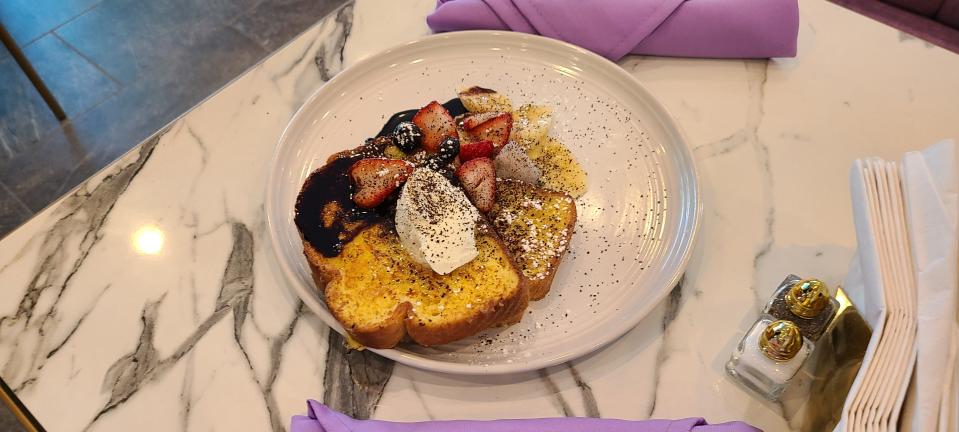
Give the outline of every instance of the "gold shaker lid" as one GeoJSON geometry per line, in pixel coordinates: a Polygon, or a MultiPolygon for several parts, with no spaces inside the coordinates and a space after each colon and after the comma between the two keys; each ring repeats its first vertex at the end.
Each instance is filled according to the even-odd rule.
{"type": "Polygon", "coordinates": [[[817,279],[804,279],[794,283],[785,294],[785,301],[787,306],[792,313],[802,318],[810,319],[815,317],[821,313],[829,304],[829,293],[824,283],[817,279]]]}
{"type": "Polygon", "coordinates": [[[779,320],[771,323],[765,328],[759,338],[759,349],[769,358],[776,361],[786,361],[791,359],[799,352],[803,345],[803,341],[800,330],[793,322],[786,320],[779,320]]]}

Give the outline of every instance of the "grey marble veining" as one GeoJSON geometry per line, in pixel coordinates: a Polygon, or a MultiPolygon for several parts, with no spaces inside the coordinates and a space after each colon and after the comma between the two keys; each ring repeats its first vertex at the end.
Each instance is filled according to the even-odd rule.
{"type": "Polygon", "coordinates": [[[353,9],[352,5],[347,5],[339,9],[332,24],[337,30],[327,39],[321,42],[322,44],[313,56],[313,61],[320,74],[320,80],[327,81],[330,79],[344,67],[344,51],[352,28],[353,18],[353,9]]]}
{"type": "Polygon", "coordinates": [[[581,376],[573,362],[568,362],[553,368],[538,370],[537,375],[550,396],[559,414],[566,417],[581,416],[597,418],[601,416],[598,403],[588,382],[581,376]],[[569,373],[578,395],[578,401],[568,399],[561,390],[552,376],[556,370],[563,370],[569,373]]]}
{"type": "Polygon", "coordinates": [[[539,376],[547,390],[551,395],[558,409],[564,417],[569,417],[574,415],[573,410],[565,398],[556,384],[545,369],[537,370],[539,376]]]}
{"type": "Polygon", "coordinates": [[[662,322],[661,329],[663,333],[663,341],[657,350],[651,389],[652,391],[651,402],[646,412],[647,417],[651,418],[655,417],[656,409],[657,395],[661,381],[660,377],[662,372],[661,369],[668,359],[669,353],[668,338],[670,335],[670,326],[677,317],[682,299],[685,282],[685,277],[670,291],[665,303],[665,309],[662,318],[662,322]]]}
{"type": "Polygon", "coordinates": [[[328,345],[324,381],[323,403],[332,408],[357,418],[364,419],[371,418],[389,380],[394,367],[394,362],[367,350],[360,351],[348,349],[344,338],[335,332],[329,332],[328,345]]]}
{"type": "Polygon", "coordinates": [[[46,362],[70,340],[85,315],[81,315],[74,323],[63,323],[58,313],[58,302],[71,287],[71,281],[101,238],[101,231],[113,206],[148,159],[156,144],[156,140],[143,144],[136,160],[125,166],[119,167],[91,190],[80,190],[65,199],[58,211],[58,220],[39,240],[41,259],[31,271],[32,275],[19,300],[14,312],[0,317],[0,338],[13,341],[14,353],[2,366],[2,373],[7,384],[16,391],[21,391],[31,386],[37,379],[36,375],[44,366],[46,362]],[[76,256],[67,258],[65,248],[68,243],[76,243],[78,248],[76,256]],[[62,326],[60,334],[49,334],[50,326],[62,326]],[[26,342],[26,338],[35,338],[33,345],[26,342]]]}
{"type": "MultiPolygon", "coordinates": [[[[775,188],[773,170],[770,164],[768,145],[761,140],[759,131],[765,115],[765,88],[768,78],[769,61],[763,60],[748,60],[743,62],[746,72],[750,78],[747,82],[747,90],[750,102],[746,110],[744,127],[725,137],[713,142],[694,147],[694,153],[698,160],[702,160],[725,155],[742,147],[748,147],[753,153],[760,167],[763,176],[761,184],[763,189],[762,195],[767,204],[763,224],[764,230],[762,243],[758,246],[753,257],[753,267],[757,269],[772,247],[775,241],[774,233],[775,211],[772,195],[775,188]]],[[[755,301],[754,305],[757,311],[762,309],[766,297],[757,291],[754,283],[755,301]]]]}
{"type": "Polygon", "coordinates": [[[593,392],[589,384],[580,374],[572,363],[566,363],[570,373],[573,378],[575,383],[579,390],[582,399],[585,415],[587,417],[599,418],[601,416],[598,404],[593,392]]]}

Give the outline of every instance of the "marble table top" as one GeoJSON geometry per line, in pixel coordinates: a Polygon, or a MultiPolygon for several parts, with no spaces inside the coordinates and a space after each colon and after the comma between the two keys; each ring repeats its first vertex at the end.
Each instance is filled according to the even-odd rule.
{"type": "Polygon", "coordinates": [[[291,415],[305,412],[305,399],[316,398],[354,416],[398,420],[585,415],[636,419],[702,416],[713,422],[742,419],[766,430],[799,430],[800,424],[782,406],[762,403],[724,376],[723,363],[777,282],[788,272],[819,276],[834,285],[842,280],[856,246],[846,177],[853,159],[872,154],[892,159],[946,137],[959,137],[959,56],[825,2],[802,1],[798,58],[767,61],[713,60],[628,57],[619,64],[645,84],[672,112],[686,133],[699,167],[704,207],[702,231],[684,280],[641,324],[612,345],[578,361],[534,373],[488,377],[460,377],[429,373],[394,364],[368,352],[345,352],[341,339],[319,322],[284,284],[269,250],[264,211],[264,183],[275,143],[291,115],[308,95],[349,64],[390,46],[429,33],[423,20],[434,0],[402,2],[358,1],[348,4],[0,241],[0,375],[41,425],[50,432],[124,430],[286,430],[291,415]]]}

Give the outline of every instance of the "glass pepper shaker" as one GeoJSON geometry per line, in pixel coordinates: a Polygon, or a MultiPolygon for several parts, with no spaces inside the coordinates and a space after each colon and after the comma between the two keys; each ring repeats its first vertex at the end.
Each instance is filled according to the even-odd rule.
{"type": "Polygon", "coordinates": [[[789,320],[772,320],[767,316],[759,319],[742,339],[726,365],[727,374],[771,401],[778,399],[790,381],[796,374],[812,351],[814,343],[803,337],[798,326],[789,320]]]}
{"type": "Polygon", "coordinates": [[[791,321],[797,325],[802,335],[812,341],[818,341],[834,318],[838,309],[838,302],[832,298],[825,284],[817,279],[803,279],[795,275],[789,275],[779,286],[767,304],[763,312],[777,319],[791,321]]]}

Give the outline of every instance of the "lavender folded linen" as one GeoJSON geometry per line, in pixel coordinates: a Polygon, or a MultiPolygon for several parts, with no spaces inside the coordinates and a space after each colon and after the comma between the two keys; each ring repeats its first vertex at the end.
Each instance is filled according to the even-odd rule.
{"type": "Polygon", "coordinates": [[[686,57],[731,58],[795,57],[799,20],[797,0],[438,0],[436,10],[427,17],[427,23],[434,32],[477,29],[514,31],[541,35],[566,41],[590,50],[615,61],[629,53],[637,54],[686,57]]]}
{"type": "Polygon", "coordinates": [[[370,420],[357,420],[335,411],[316,401],[310,400],[308,404],[308,416],[293,416],[290,432],[535,432],[547,431],[556,432],[582,432],[591,431],[618,432],[761,432],[760,430],[741,422],[737,422],[709,425],[701,418],[692,418],[680,420],[656,420],[634,421],[587,418],[559,418],[516,420],[471,421],[437,421],[405,423],[370,420]]]}

